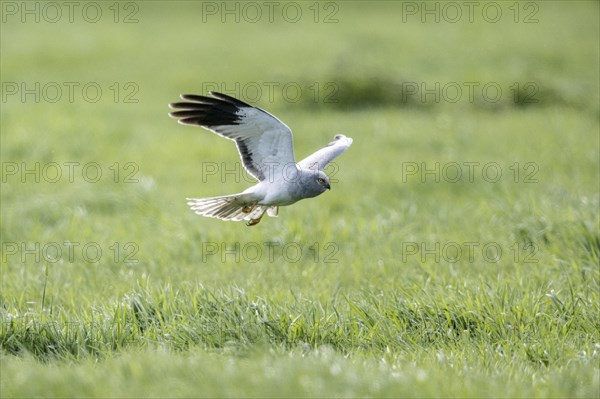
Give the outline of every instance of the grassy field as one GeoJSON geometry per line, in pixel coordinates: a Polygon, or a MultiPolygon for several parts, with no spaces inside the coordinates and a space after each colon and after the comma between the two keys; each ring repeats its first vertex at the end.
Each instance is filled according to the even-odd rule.
{"type": "Polygon", "coordinates": [[[594,1],[516,2],[475,2],[471,13],[462,2],[342,2],[244,3],[155,1],[79,3],[1,2],[1,190],[0,397],[597,397],[600,392],[600,160],[599,4],[594,1]],[[353,146],[327,169],[335,182],[330,193],[281,209],[279,218],[266,218],[256,227],[198,217],[187,208],[185,198],[236,193],[249,186],[233,144],[201,129],[178,125],[167,116],[167,104],[185,92],[201,94],[209,90],[224,91],[273,112],[294,130],[297,159],[306,156],[342,132],[355,140],[353,146]]]}

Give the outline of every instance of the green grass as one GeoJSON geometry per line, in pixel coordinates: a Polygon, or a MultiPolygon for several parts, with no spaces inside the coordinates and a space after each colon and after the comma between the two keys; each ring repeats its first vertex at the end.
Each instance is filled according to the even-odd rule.
{"type": "Polygon", "coordinates": [[[100,22],[23,23],[11,16],[1,24],[1,127],[2,189],[1,194],[0,397],[308,397],[597,397],[600,391],[600,207],[598,3],[594,2],[541,2],[533,24],[512,23],[511,2],[501,4],[505,17],[498,22],[421,23],[418,16],[402,22],[402,2],[338,3],[337,24],[313,23],[311,3],[301,3],[306,17],[297,22],[221,23],[218,17],[202,22],[202,3],[182,2],[179,8],[159,2],[139,2],[138,23],[115,23],[107,2],[100,22]],[[198,217],[187,209],[184,198],[236,193],[251,185],[238,174],[220,175],[224,167],[240,170],[234,144],[199,129],[179,126],[167,116],[167,103],[214,82],[233,88],[255,83],[266,91],[255,101],[293,128],[297,158],[308,155],[340,131],[354,138],[354,145],[327,170],[337,179],[330,193],[281,209],[278,219],[266,218],[256,227],[198,217]],[[55,103],[6,93],[8,83],[96,83],[104,90],[99,102],[87,102],[77,90],[73,102],[64,97],[55,103]],[[416,84],[436,84],[497,83],[504,91],[499,102],[463,98],[455,103],[405,92],[416,84]],[[271,99],[266,92],[269,82],[303,88],[303,95],[293,103],[277,89],[271,99]],[[11,168],[34,168],[38,162],[41,176],[12,174],[11,168]],[[518,83],[520,100],[535,88],[535,103],[515,101],[513,84],[518,83]],[[61,166],[62,176],[52,183],[52,162],[61,166]],[[203,174],[203,166],[219,166],[216,175],[203,174]],[[464,177],[453,183],[457,164],[464,177]],[[90,182],[97,168],[103,173],[97,182],[90,182]],[[133,87],[135,103],[124,102],[133,87]],[[421,174],[439,165],[439,174],[421,174]]]}

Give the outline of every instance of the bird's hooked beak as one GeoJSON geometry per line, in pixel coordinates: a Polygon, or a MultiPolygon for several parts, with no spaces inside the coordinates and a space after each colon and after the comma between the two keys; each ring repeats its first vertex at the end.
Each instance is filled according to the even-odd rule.
{"type": "Polygon", "coordinates": [[[327,189],[330,190],[331,190],[331,187],[329,183],[327,183],[326,186],[327,189]]]}

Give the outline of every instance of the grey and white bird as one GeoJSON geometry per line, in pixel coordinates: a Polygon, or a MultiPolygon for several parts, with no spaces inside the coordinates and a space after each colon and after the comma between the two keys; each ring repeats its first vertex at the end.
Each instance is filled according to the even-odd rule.
{"type": "Polygon", "coordinates": [[[235,142],[243,164],[248,173],[257,179],[258,183],[238,194],[207,198],[188,198],[188,206],[199,215],[234,221],[246,221],[249,226],[258,224],[265,213],[273,217],[278,215],[279,207],[290,205],[300,200],[317,196],[331,188],[328,176],[323,171],[326,165],[346,150],[352,143],[352,139],[341,134],[336,135],[333,141],[323,148],[297,163],[294,156],[293,140],[290,128],[270,113],[250,105],[230,96],[215,92],[209,92],[212,97],[197,95],[180,95],[181,99],[186,101],[169,104],[170,108],[176,110],[168,115],[178,119],[179,124],[200,126],[235,142]]]}

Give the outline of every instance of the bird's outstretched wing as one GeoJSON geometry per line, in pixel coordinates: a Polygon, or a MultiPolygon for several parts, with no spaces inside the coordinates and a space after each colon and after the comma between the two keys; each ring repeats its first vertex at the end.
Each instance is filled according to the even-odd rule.
{"type": "Polygon", "coordinates": [[[271,182],[277,173],[282,173],[286,165],[295,164],[294,155],[292,133],[289,127],[268,112],[252,106],[230,96],[215,92],[210,92],[212,97],[196,95],[180,95],[181,99],[186,101],[169,104],[170,108],[178,110],[168,114],[172,117],[179,118],[178,122],[185,125],[197,125],[236,142],[238,150],[244,166],[249,173],[260,181],[267,179],[271,182]]]}
{"type": "Polygon", "coordinates": [[[299,162],[298,163],[299,166],[304,169],[323,170],[327,164],[340,155],[349,148],[353,141],[352,139],[341,134],[334,136],[334,140],[325,147],[317,151],[299,162]]]}

